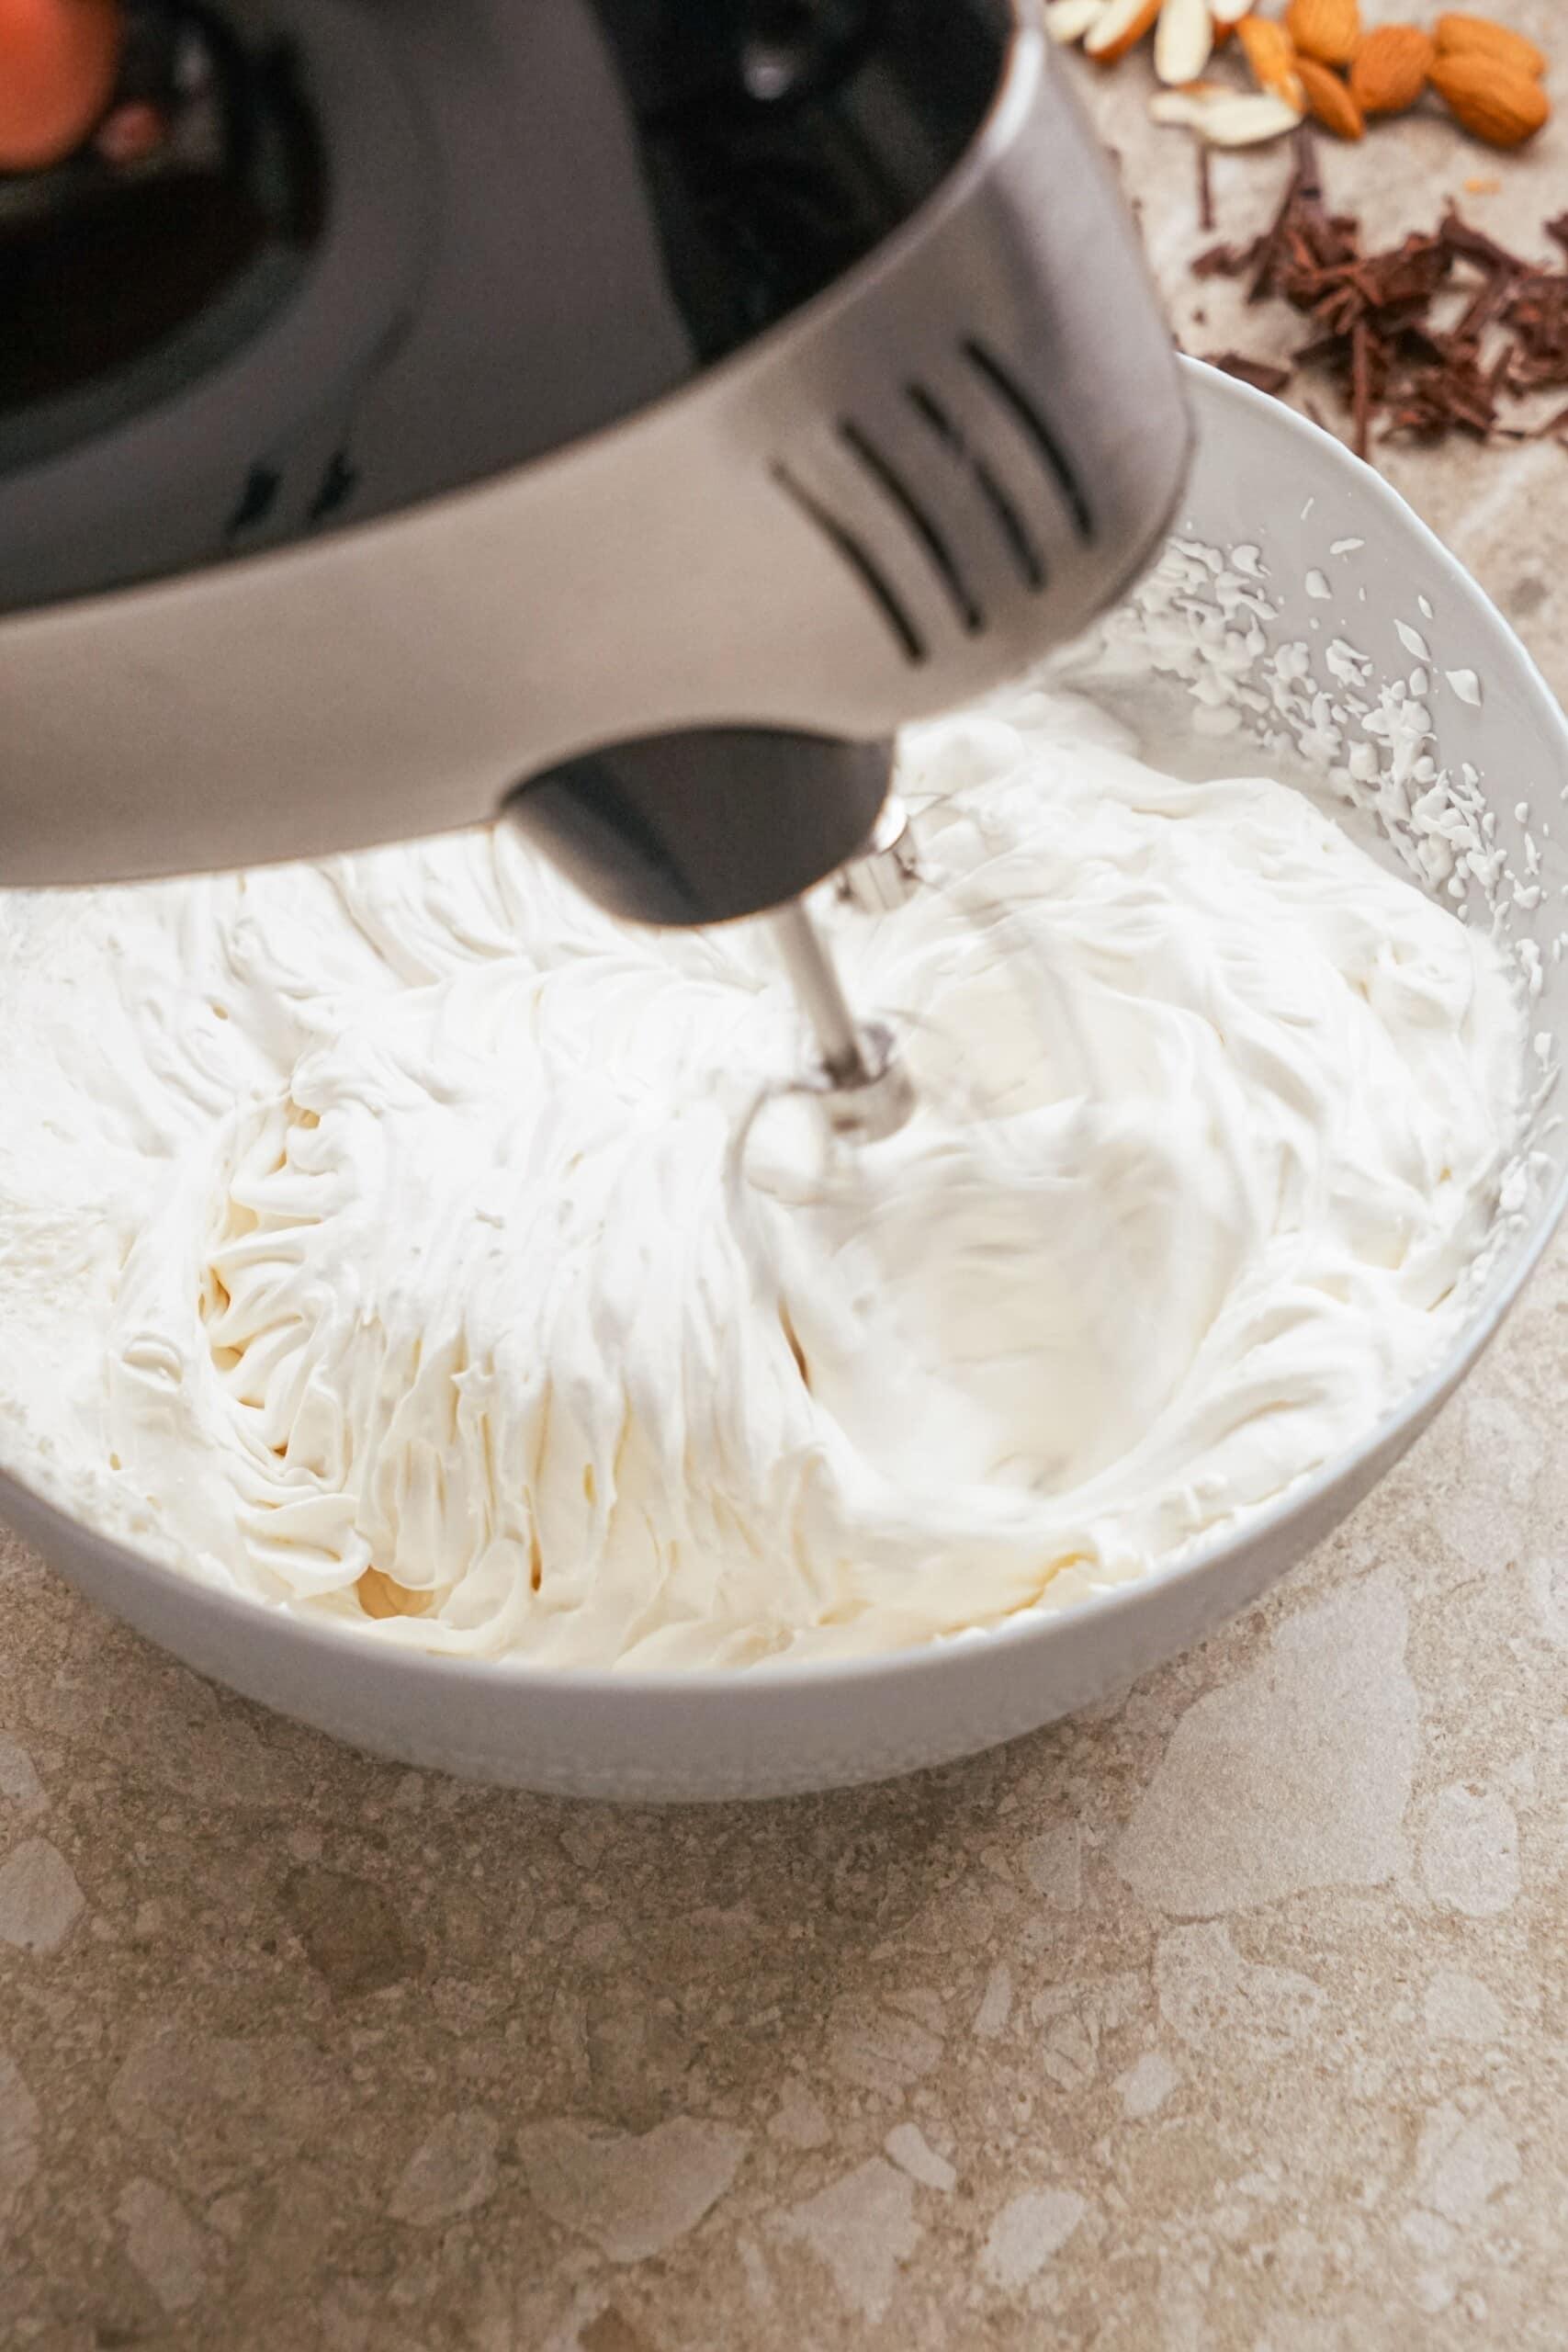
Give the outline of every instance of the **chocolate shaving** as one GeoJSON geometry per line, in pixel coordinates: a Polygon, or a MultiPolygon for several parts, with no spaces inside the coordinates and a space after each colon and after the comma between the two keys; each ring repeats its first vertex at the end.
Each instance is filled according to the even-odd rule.
{"type": "Polygon", "coordinates": [[[1281,393],[1290,383],[1292,371],[1289,367],[1254,358],[1241,353],[1232,352],[1207,356],[1210,365],[1261,391],[1276,395],[1281,393]]]}
{"type": "Polygon", "coordinates": [[[1500,270],[1487,277],[1474,294],[1448,337],[1449,345],[1456,350],[1475,348],[1483,334],[1509,304],[1511,291],[1508,278],[1500,270]]]}
{"type": "Polygon", "coordinates": [[[1222,243],[1198,255],[1190,266],[1191,275],[1201,280],[1214,277],[1228,277],[1239,275],[1250,249],[1222,243]]]}
{"type": "MultiPolygon", "coordinates": [[[[1213,363],[1266,391],[1283,394],[1303,374],[1325,378],[1349,412],[1349,438],[1359,454],[1370,457],[1374,442],[1403,435],[1437,442],[1456,432],[1481,440],[1495,435],[1560,437],[1568,430],[1568,409],[1540,425],[1501,417],[1502,405],[1568,387],[1568,270],[1527,261],[1450,209],[1430,233],[1412,233],[1386,250],[1367,252],[1357,219],[1327,210],[1314,141],[1304,127],[1296,136],[1292,173],[1275,214],[1250,243],[1209,246],[1190,265],[1197,278],[1229,277],[1245,283],[1247,302],[1283,301],[1309,321],[1311,335],[1281,364],[1228,352],[1213,363]]],[[[1546,233],[1568,253],[1567,213],[1546,224],[1546,233]]]]}
{"type": "Polygon", "coordinates": [[[1529,266],[1511,254],[1483,232],[1465,222],[1450,207],[1446,213],[1438,232],[1438,240],[1457,255],[1467,257],[1485,268],[1510,276],[1523,273],[1529,266]]]}
{"type": "Polygon", "coordinates": [[[1505,315],[1513,337],[1506,381],[1515,393],[1568,386],[1568,274],[1530,271],[1511,288],[1505,315]]]}
{"type": "Polygon", "coordinates": [[[1213,233],[1215,224],[1212,173],[1212,152],[1207,141],[1200,140],[1196,143],[1197,207],[1199,226],[1204,233],[1213,233]]]}

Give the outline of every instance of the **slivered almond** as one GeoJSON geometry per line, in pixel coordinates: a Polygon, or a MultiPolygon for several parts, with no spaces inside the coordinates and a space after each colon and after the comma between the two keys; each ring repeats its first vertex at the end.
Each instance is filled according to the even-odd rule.
{"type": "Polygon", "coordinates": [[[1361,28],[1358,0],[1290,0],[1284,22],[1297,52],[1331,66],[1349,66],[1360,42],[1361,28]]]}
{"type": "Polygon", "coordinates": [[[1046,0],[1043,16],[1046,32],[1053,40],[1061,45],[1070,45],[1083,39],[1101,11],[1106,0],[1046,0]]]}
{"type": "Polygon", "coordinates": [[[1492,54],[1478,50],[1439,53],[1430,73],[1431,85],[1462,127],[1477,138],[1502,149],[1520,146],[1541,129],[1551,115],[1551,103],[1540,82],[1531,74],[1503,64],[1492,54]]]}
{"type": "Polygon", "coordinates": [[[1364,121],[1361,109],[1346,83],[1329,68],[1311,58],[1298,57],[1296,68],[1310,113],[1318,123],[1334,135],[1347,141],[1359,141],[1364,136],[1364,121]]]}
{"type": "Polygon", "coordinates": [[[1217,28],[1233,28],[1239,20],[1249,13],[1254,0],[1212,0],[1211,12],[1217,28]]]}
{"type": "Polygon", "coordinates": [[[1106,0],[1106,5],[1084,39],[1085,51],[1102,65],[1115,64],[1136,45],[1154,26],[1160,9],[1160,0],[1106,0]]]}
{"type": "Polygon", "coordinates": [[[1548,60],[1540,49],[1524,36],[1488,18],[1451,12],[1439,15],[1433,33],[1438,55],[1480,51],[1519,72],[1540,78],[1546,71],[1548,60]]]}
{"type": "Polygon", "coordinates": [[[1213,45],[1214,28],[1208,0],[1164,0],[1156,30],[1154,60],[1156,77],[1167,85],[1186,85],[1199,79],[1208,62],[1213,45]]]}
{"type": "Polygon", "coordinates": [[[1276,139],[1296,129],[1302,112],[1278,95],[1270,92],[1241,93],[1217,85],[1200,83],[1186,90],[1166,90],[1156,93],[1149,101],[1149,115],[1157,123],[1189,129],[1210,144],[1221,147],[1244,147],[1276,139]]]}
{"type": "Polygon", "coordinates": [[[1299,116],[1304,109],[1305,99],[1296,64],[1296,53],[1290,37],[1279,22],[1251,13],[1239,21],[1235,29],[1253,75],[1260,90],[1271,93],[1293,107],[1299,116]]]}
{"type": "Polygon", "coordinates": [[[1377,28],[1363,38],[1349,72],[1349,90],[1364,116],[1401,113],[1415,104],[1424,91],[1436,54],[1433,40],[1416,26],[1393,24],[1377,28]]]}

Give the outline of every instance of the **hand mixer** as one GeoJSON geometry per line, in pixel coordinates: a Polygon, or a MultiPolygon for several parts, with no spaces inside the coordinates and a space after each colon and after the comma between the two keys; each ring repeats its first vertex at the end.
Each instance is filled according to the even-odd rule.
{"type": "Polygon", "coordinates": [[[1189,437],[1172,354],[1108,170],[1055,69],[1028,0],[58,0],[113,18],[118,84],[0,184],[0,883],[100,882],[321,854],[507,817],[607,910],[645,923],[706,924],[772,910],[843,1128],[872,1136],[899,1124],[910,1099],[883,1035],[853,1015],[801,893],[865,852],[859,888],[898,887],[897,824],[886,814],[895,729],[999,684],[1107,607],[1151,554],[1180,492],[1189,437]]]}

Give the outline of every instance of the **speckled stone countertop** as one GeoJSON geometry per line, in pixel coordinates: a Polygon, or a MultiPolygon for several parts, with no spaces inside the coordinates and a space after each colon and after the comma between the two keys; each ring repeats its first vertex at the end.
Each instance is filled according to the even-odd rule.
{"type": "MultiPolygon", "coordinates": [[[[1568,1292],[1561,1250],[1453,1408],[1355,1519],[1259,1610],[1120,1701],[976,1762],[870,1792],[752,1809],[615,1813],[480,1792],[367,1760],[204,1685],[85,1606],[18,1544],[0,1535],[0,2345],[87,2352],[128,2346],[351,2352],[688,2352],[691,2347],[1096,2347],[1096,2352],[1350,2352],[1568,2343],[1568,1292]]],[[[1390,468],[1568,688],[1568,455],[1543,446],[1399,457],[1390,468]]],[[[1329,161],[1333,186],[1389,231],[1427,221],[1469,175],[1496,174],[1505,192],[1464,200],[1485,227],[1530,243],[1563,200],[1568,130],[1496,167],[1438,123],[1409,122],[1329,161]]],[[[1196,236],[1190,150],[1144,123],[1144,67],[1131,64],[1097,92],[1192,347],[1235,342],[1223,291],[1184,282],[1196,236]]],[[[1219,160],[1220,232],[1245,234],[1284,169],[1279,155],[1219,160]]],[[[1245,345],[1259,353],[1296,324],[1252,313],[1245,345]]]]}

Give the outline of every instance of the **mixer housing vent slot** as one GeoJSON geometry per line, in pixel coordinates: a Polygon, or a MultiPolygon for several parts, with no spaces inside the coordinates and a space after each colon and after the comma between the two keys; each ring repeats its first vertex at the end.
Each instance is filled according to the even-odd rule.
{"type": "Polygon", "coordinates": [[[957,420],[928,385],[913,379],[905,386],[905,399],[953,461],[964,469],[993,520],[1021,578],[1035,593],[1045,587],[1049,572],[1033,535],[1004,483],[980,452],[972,447],[957,420]]]}
{"type": "Polygon", "coordinates": [[[812,524],[867,594],[906,661],[915,667],[923,664],[929,657],[925,639],[894,585],[861,537],[802,484],[782,463],[773,465],[773,478],[797,510],[812,524]]]}
{"type": "Polygon", "coordinates": [[[977,337],[970,336],[960,345],[961,355],[976,377],[986,385],[1000,405],[1007,410],[1039,455],[1067,507],[1078,537],[1088,543],[1095,537],[1095,523],[1088,497],[1072,464],[1033,397],[1003,361],[977,337]]]}
{"type": "Polygon", "coordinates": [[[921,504],[913,488],[868,435],[854,420],[846,418],[840,421],[839,438],[876,489],[897,511],[923,551],[967,635],[977,634],[984,627],[984,614],[967,584],[959,561],[942,529],[921,504]]]}

